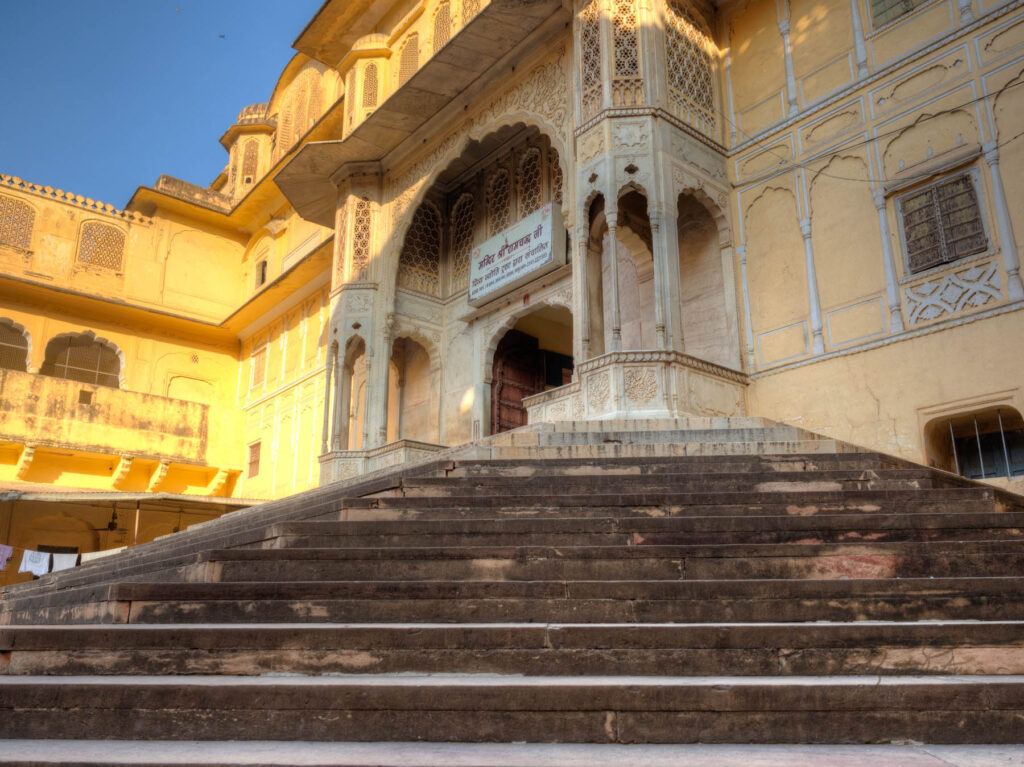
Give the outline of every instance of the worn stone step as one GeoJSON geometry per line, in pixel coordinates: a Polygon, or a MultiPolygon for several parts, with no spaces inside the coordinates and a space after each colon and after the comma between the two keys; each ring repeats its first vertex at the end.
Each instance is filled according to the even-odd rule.
{"type": "Polygon", "coordinates": [[[784,483],[762,491],[700,492],[677,492],[669,491],[598,493],[553,493],[510,495],[490,493],[438,496],[423,495],[389,496],[379,493],[366,497],[344,499],[346,508],[472,508],[480,511],[525,508],[569,508],[582,509],[598,507],[602,509],[653,506],[678,506],[783,504],[798,507],[814,507],[829,504],[877,505],[883,503],[917,503],[996,500],[995,489],[985,487],[935,488],[879,490],[832,490],[799,486],[806,483],[784,483]]]}
{"type": "Polygon", "coordinates": [[[857,620],[1016,620],[1024,618],[1024,604],[1018,598],[1024,579],[1013,577],[950,578],[684,581],[359,581],[182,583],[127,583],[46,594],[11,604],[5,623],[107,623],[431,621],[655,622],[857,620]]]}
{"type": "Polygon", "coordinates": [[[534,675],[634,674],[639,675],[727,674],[731,675],[938,674],[1018,674],[1024,670],[1024,622],[873,622],[794,624],[402,624],[289,624],[172,626],[11,627],[0,629],[0,675],[148,674],[387,673],[516,673],[534,675]]]}
{"type": "Polygon", "coordinates": [[[400,487],[380,492],[374,496],[412,495],[416,496],[439,495],[534,495],[620,492],[624,493],[657,492],[698,493],[721,492],[831,492],[881,490],[899,490],[963,485],[957,479],[934,474],[926,469],[880,469],[876,470],[709,474],[683,473],[571,476],[491,476],[414,478],[402,480],[400,487]]]}
{"type": "Polygon", "coordinates": [[[455,460],[452,468],[442,474],[447,477],[515,476],[630,475],[681,474],[725,474],[748,472],[812,472],[834,470],[869,470],[920,467],[905,461],[876,453],[834,453],[836,454],[711,456],[671,457],[648,457],[642,460],[627,457],[580,459],[550,459],[543,461],[496,459],[481,461],[455,460]]]}
{"type": "Polygon", "coordinates": [[[4,740],[0,763],[39,767],[115,767],[144,764],[148,767],[239,767],[247,765],[286,767],[596,767],[792,767],[987,767],[994,765],[1020,767],[1020,748],[1015,746],[955,745],[697,745],[500,743],[348,742],[304,742],[300,748],[288,741],[232,741],[28,740],[4,740]]]}
{"type": "Polygon", "coordinates": [[[101,739],[138,735],[151,739],[176,738],[184,731],[193,739],[266,739],[328,741],[433,740],[470,742],[521,741],[542,742],[735,743],[739,742],[870,743],[913,740],[934,743],[1018,743],[1024,739],[1024,678],[1017,676],[686,677],[600,676],[592,677],[468,675],[376,675],[324,677],[171,677],[37,676],[7,677],[0,687],[0,737],[101,739]]]}

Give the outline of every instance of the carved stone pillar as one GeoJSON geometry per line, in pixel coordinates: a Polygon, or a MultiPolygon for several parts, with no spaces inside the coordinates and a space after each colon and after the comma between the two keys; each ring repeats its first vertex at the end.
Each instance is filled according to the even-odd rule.
{"type": "Polygon", "coordinates": [[[960,24],[965,25],[970,24],[974,19],[971,0],[958,0],[957,5],[960,18],[960,24]]]}
{"type": "Polygon", "coordinates": [[[992,187],[1004,268],[1007,275],[1007,294],[1010,301],[1024,297],[1024,287],[1021,280],[1019,257],[998,163],[998,145],[994,140],[983,144],[984,155],[990,171],[992,187]]]}
{"type": "Polygon", "coordinates": [[[366,353],[367,377],[366,393],[367,398],[365,428],[364,449],[381,446],[387,443],[389,384],[389,366],[392,337],[390,325],[393,320],[389,318],[387,326],[381,330],[377,336],[374,353],[368,348],[366,353]],[[372,442],[366,441],[372,438],[372,442]]]}
{"type": "Polygon", "coordinates": [[[618,248],[617,243],[617,213],[607,213],[606,218],[608,229],[608,236],[609,248],[606,252],[610,260],[609,278],[611,282],[610,288],[611,298],[611,351],[621,351],[622,346],[621,331],[621,320],[619,292],[618,248]]]}
{"type": "Polygon", "coordinates": [[[788,108],[788,116],[792,116],[796,114],[798,110],[797,87],[793,62],[790,35],[790,23],[788,18],[779,21],[779,29],[783,38],[784,56],[786,79],[786,89],[788,108]]]}
{"type": "Polygon", "coordinates": [[[351,398],[352,370],[348,369],[342,357],[338,355],[335,360],[336,389],[335,396],[335,423],[333,441],[335,450],[348,450],[351,416],[351,398]]]}
{"type": "Polygon", "coordinates": [[[858,79],[863,79],[869,76],[869,72],[867,64],[867,53],[859,4],[857,0],[851,0],[852,27],[853,31],[855,59],[858,79]]]}
{"type": "Polygon", "coordinates": [[[670,249],[664,239],[662,221],[663,217],[659,208],[649,208],[648,215],[651,228],[654,270],[655,323],[656,335],[656,349],[667,349],[666,318],[669,300],[668,299],[667,271],[670,249]]]}
{"type": "Polygon", "coordinates": [[[895,261],[888,224],[888,218],[886,208],[886,197],[883,189],[873,189],[873,197],[879,219],[886,284],[887,303],[890,317],[890,333],[903,332],[903,323],[898,282],[895,265],[895,261]]]}
{"type": "Polygon", "coordinates": [[[330,418],[332,399],[332,376],[333,370],[336,364],[337,354],[337,348],[333,347],[325,366],[326,378],[325,387],[321,454],[327,453],[329,448],[329,438],[330,418]]]}
{"type": "Polygon", "coordinates": [[[813,337],[812,350],[814,354],[820,354],[824,352],[822,319],[821,312],[811,238],[811,225],[810,220],[805,218],[800,221],[800,227],[804,240],[806,264],[806,272],[811,319],[811,328],[813,337]]]}
{"type": "MultiPolygon", "coordinates": [[[[591,358],[591,325],[590,316],[591,312],[588,269],[589,235],[588,227],[581,223],[576,229],[576,234],[573,244],[573,257],[575,261],[573,265],[573,286],[579,320],[573,324],[579,330],[579,346],[577,352],[577,359],[581,362],[591,358]]],[[[587,217],[583,214],[579,219],[584,222],[587,217]]]]}
{"type": "Polygon", "coordinates": [[[745,246],[741,245],[736,248],[740,261],[745,334],[747,357],[747,371],[755,370],[755,351],[751,315],[750,301],[747,276],[747,255],[745,246]]]}

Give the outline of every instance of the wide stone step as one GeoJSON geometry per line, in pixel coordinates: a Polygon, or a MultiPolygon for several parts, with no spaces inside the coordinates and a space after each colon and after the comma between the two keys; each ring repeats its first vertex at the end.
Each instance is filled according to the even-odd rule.
{"type": "Polygon", "coordinates": [[[625,457],[597,459],[550,459],[541,461],[498,459],[484,460],[455,460],[452,468],[442,474],[447,477],[512,476],[545,476],[602,475],[717,474],[781,472],[812,472],[842,470],[853,471],[908,468],[921,468],[902,460],[875,453],[834,453],[836,454],[708,456],[674,457],[648,457],[642,460],[625,457]]]}
{"type": "Polygon", "coordinates": [[[1024,620],[1024,603],[1019,598],[1024,579],[1015,577],[955,578],[682,581],[348,581],[187,583],[127,583],[46,594],[13,603],[2,617],[5,625],[27,623],[138,623],[422,621],[547,622],[659,622],[913,620],[1024,620]]]}
{"type": "Polygon", "coordinates": [[[843,452],[860,452],[859,448],[831,439],[783,439],[767,441],[715,441],[642,443],[624,443],[616,442],[551,445],[547,443],[504,445],[477,450],[477,454],[486,453],[486,458],[511,460],[588,459],[608,459],[627,458],[631,459],[752,456],[805,455],[812,454],[831,455],[843,452]]]}
{"type": "Polygon", "coordinates": [[[711,492],[830,492],[880,490],[899,490],[964,485],[963,480],[933,473],[926,469],[881,469],[877,470],[709,474],[682,473],[570,476],[500,476],[436,477],[404,479],[399,487],[381,492],[376,496],[409,495],[534,495],[620,492],[624,493],[653,492],[700,493],[711,492]]]}
{"type": "Polygon", "coordinates": [[[1024,541],[971,541],[912,543],[800,544],[647,545],[498,546],[488,545],[431,546],[419,538],[420,545],[388,548],[354,547],[345,539],[346,548],[262,549],[217,550],[199,555],[199,563],[183,570],[180,578],[192,581],[430,580],[462,579],[551,580],[808,578],[886,578],[965,576],[1013,576],[1024,572],[1024,541]]]}
{"type": "Polygon", "coordinates": [[[441,496],[421,495],[392,496],[380,493],[364,497],[343,499],[347,508],[409,508],[424,509],[469,508],[501,514],[506,510],[551,508],[600,509],[620,508],[626,510],[646,506],[692,506],[784,504],[791,506],[816,508],[823,505],[842,504],[865,506],[886,503],[903,503],[918,504],[936,501],[943,503],[986,500],[995,502],[995,489],[982,487],[864,490],[814,489],[814,482],[785,482],[756,491],[702,492],[676,492],[669,490],[587,493],[572,494],[559,492],[528,494],[470,493],[441,496]]]}
{"type": "Polygon", "coordinates": [[[0,629],[0,675],[135,674],[220,674],[253,675],[289,672],[299,674],[372,673],[499,673],[537,675],[627,674],[644,675],[708,675],[1019,674],[1024,672],[1024,622],[954,622],[875,622],[794,624],[458,624],[239,625],[163,626],[13,627],[0,629]]]}
{"type": "Polygon", "coordinates": [[[330,741],[430,740],[471,742],[716,743],[881,743],[910,740],[933,743],[1018,743],[1024,741],[1024,676],[683,677],[605,676],[389,675],[378,674],[328,677],[169,677],[39,676],[7,677],[0,687],[0,737],[104,739],[142,735],[149,739],[180,738],[183,731],[194,740],[255,739],[330,741]]]}
{"type": "Polygon", "coordinates": [[[30,740],[4,740],[0,763],[52,767],[69,767],[139,765],[143,753],[146,767],[229,767],[274,765],[278,767],[309,767],[314,764],[339,767],[583,767],[752,767],[863,767],[868,764],[877,767],[986,767],[990,765],[1015,765],[1020,753],[1016,746],[968,745],[696,745],[504,743],[340,742],[305,742],[300,749],[288,741],[230,741],[30,740]]]}

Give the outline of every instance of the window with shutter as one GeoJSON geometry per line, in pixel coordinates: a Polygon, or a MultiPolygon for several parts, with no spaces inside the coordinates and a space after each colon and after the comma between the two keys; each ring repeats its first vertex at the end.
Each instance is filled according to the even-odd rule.
{"type": "Polygon", "coordinates": [[[968,173],[945,179],[905,195],[899,200],[909,272],[915,273],[983,251],[988,247],[976,191],[971,177],[968,173]]]}

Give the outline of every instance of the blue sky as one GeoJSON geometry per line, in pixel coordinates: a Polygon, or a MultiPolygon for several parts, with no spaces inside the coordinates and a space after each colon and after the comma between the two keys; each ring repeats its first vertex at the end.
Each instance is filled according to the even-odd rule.
{"type": "Polygon", "coordinates": [[[268,100],[275,81],[295,51],[289,47],[323,0],[0,0],[4,105],[0,118],[0,172],[123,207],[137,186],[152,184],[162,172],[206,187],[228,161],[218,139],[245,105],[268,100]]]}

